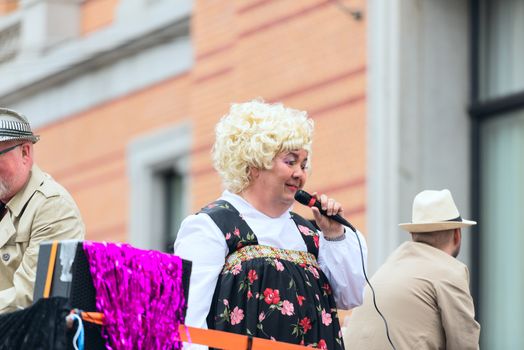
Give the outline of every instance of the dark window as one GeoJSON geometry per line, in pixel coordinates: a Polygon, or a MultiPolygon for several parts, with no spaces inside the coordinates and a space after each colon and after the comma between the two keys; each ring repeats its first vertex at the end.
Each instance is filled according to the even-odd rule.
{"type": "Polygon", "coordinates": [[[524,349],[524,334],[521,330],[524,326],[524,255],[521,251],[524,247],[524,51],[524,0],[473,0],[471,4],[472,42],[471,58],[472,68],[472,103],[470,111],[473,122],[473,169],[472,188],[475,216],[479,218],[474,234],[473,292],[478,305],[477,315],[481,324],[481,348],[492,349],[524,349]]]}
{"type": "Polygon", "coordinates": [[[184,192],[183,183],[183,176],[178,173],[173,169],[166,169],[158,172],[156,177],[160,183],[162,196],[160,207],[162,211],[161,217],[162,237],[162,245],[164,252],[173,253],[173,244],[176,238],[177,233],[184,214],[183,201],[184,192]]]}

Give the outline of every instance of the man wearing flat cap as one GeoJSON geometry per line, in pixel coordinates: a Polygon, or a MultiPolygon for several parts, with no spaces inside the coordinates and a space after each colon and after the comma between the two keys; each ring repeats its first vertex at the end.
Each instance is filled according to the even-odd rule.
{"type": "MultiPolygon", "coordinates": [[[[428,190],[418,193],[413,202],[412,222],[398,225],[412,234],[412,241],[406,242],[397,248],[370,280],[376,294],[376,304],[387,321],[390,339],[396,349],[437,349],[458,350],[479,349],[480,325],[474,320],[474,306],[469,287],[469,274],[467,266],[456,259],[461,246],[461,228],[477,224],[476,222],[462,219],[449,190],[433,191],[428,190]]],[[[344,335],[346,350],[362,349],[373,350],[393,349],[388,339],[384,322],[375,309],[371,291],[367,285],[365,292],[364,303],[353,311],[344,335]]]]}
{"type": "Polygon", "coordinates": [[[68,192],[48,175],[42,172],[33,162],[33,146],[39,139],[31,130],[28,120],[22,115],[10,109],[0,108],[0,305],[0,313],[10,312],[28,306],[32,303],[39,246],[40,242],[69,239],[83,239],[85,234],[84,226],[78,209],[73,199],[68,192]]]}

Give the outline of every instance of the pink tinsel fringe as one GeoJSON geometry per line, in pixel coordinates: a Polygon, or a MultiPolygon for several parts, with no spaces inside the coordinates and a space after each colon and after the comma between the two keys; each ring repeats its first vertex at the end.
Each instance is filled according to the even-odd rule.
{"type": "Polygon", "coordinates": [[[100,243],[85,241],[83,246],[90,265],[90,269],[96,292],[96,302],[97,310],[104,313],[105,323],[103,330],[103,336],[107,340],[106,347],[110,350],[145,349],[181,349],[181,344],[178,329],[183,320],[183,313],[184,301],[182,282],[182,262],[179,257],[155,251],[147,251],[134,248],[128,244],[100,243]]]}

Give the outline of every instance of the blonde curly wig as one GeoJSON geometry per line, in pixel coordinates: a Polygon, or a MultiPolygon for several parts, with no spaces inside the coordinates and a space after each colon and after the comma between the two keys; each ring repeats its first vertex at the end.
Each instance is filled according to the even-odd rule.
{"type": "Polygon", "coordinates": [[[214,167],[220,175],[226,189],[234,193],[241,193],[249,184],[250,180],[249,175],[249,168],[266,169],[271,169],[273,160],[277,154],[286,151],[304,149],[308,152],[310,160],[312,138],[314,123],[308,116],[306,112],[284,107],[281,103],[269,104],[259,100],[254,100],[244,103],[232,104],[229,113],[222,117],[216,127],[216,139],[212,151],[214,167]]]}

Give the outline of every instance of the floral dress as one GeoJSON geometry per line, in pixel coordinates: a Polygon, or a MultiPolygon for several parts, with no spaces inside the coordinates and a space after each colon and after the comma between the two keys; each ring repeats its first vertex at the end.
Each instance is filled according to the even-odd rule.
{"type": "Polygon", "coordinates": [[[329,281],[320,269],[317,261],[319,242],[319,234],[310,222],[296,214],[291,213],[292,218],[300,231],[307,247],[307,252],[283,249],[259,245],[255,234],[234,207],[226,201],[218,200],[199,211],[209,215],[224,235],[229,251],[223,268],[218,280],[207,321],[209,328],[235,333],[332,350],[344,349],[336,306],[329,281]]]}

